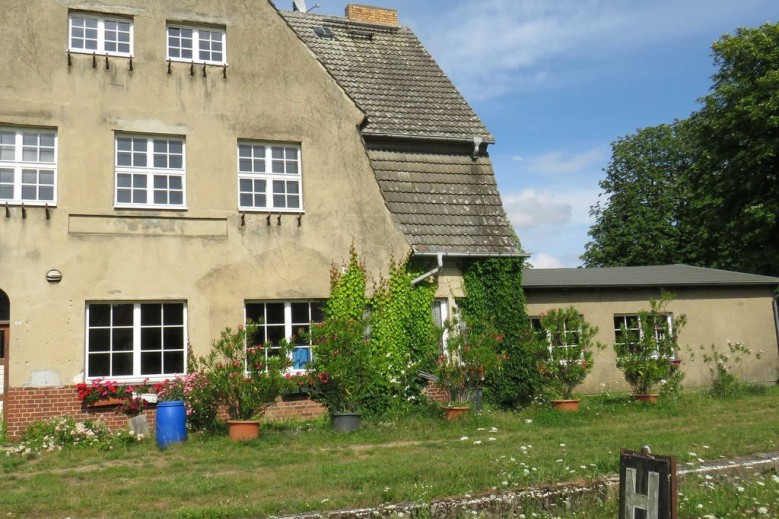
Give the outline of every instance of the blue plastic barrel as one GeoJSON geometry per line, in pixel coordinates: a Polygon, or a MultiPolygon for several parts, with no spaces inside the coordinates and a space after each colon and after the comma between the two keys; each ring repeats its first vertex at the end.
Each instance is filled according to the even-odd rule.
{"type": "Polygon", "coordinates": [[[184,401],[165,401],[157,403],[156,428],[156,439],[157,445],[161,448],[165,448],[172,443],[176,443],[183,442],[187,438],[186,425],[186,411],[184,401]]]}

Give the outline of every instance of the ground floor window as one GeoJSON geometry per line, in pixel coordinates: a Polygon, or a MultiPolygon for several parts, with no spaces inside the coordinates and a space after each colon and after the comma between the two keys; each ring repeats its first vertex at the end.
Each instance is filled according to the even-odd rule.
{"type": "Polygon", "coordinates": [[[615,342],[618,344],[627,344],[631,346],[647,333],[654,334],[654,339],[659,340],[663,339],[673,333],[673,317],[671,313],[666,313],[662,314],[652,314],[642,315],[636,314],[614,315],[614,324],[615,342]],[[651,319],[651,322],[643,322],[642,319],[651,319]]]}
{"type": "Polygon", "coordinates": [[[294,346],[292,353],[292,370],[297,371],[303,371],[312,358],[311,345],[308,336],[312,323],[321,323],[324,318],[323,307],[324,301],[299,301],[283,302],[274,301],[270,302],[245,302],[245,320],[258,323],[258,330],[252,339],[253,345],[270,344],[270,348],[266,349],[266,356],[277,354],[277,347],[283,339],[290,341],[294,346]]]}
{"type": "Polygon", "coordinates": [[[158,377],[185,373],[186,335],[186,305],[182,303],[172,303],[146,302],[142,303],[119,302],[115,303],[89,303],[86,308],[87,336],[87,364],[86,371],[87,377],[158,377]]]}

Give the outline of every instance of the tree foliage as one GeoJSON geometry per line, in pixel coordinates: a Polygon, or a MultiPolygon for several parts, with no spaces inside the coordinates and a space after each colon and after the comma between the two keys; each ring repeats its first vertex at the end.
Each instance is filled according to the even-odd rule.
{"type": "Polygon", "coordinates": [[[590,212],[597,220],[589,232],[592,239],[581,259],[588,266],[641,265],[668,263],[682,263],[773,275],[779,274],[779,114],[779,24],[765,24],[758,28],[739,28],[734,35],[725,35],[712,46],[717,71],[709,94],[702,98],[702,107],[686,120],[641,130],[614,142],[612,159],[606,171],[608,177],[601,183],[608,200],[595,205],[590,212]]]}

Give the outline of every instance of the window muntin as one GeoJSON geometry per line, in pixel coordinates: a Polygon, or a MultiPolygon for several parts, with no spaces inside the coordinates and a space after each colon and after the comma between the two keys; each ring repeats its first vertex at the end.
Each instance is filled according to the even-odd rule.
{"type": "Polygon", "coordinates": [[[226,34],[224,30],[219,29],[172,25],[168,25],[167,30],[168,41],[167,45],[168,59],[175,61],[181,61],[221,65],[226,64],[226,34]]]}
{"type": "Polygon", "coordinates": [[[81,14],[70,14],[69,19],[69,50],[73,52],[93,53],[102,55],[127,56],[133,56],[133,23],[131,19],[105,17],[81,14]]]}
{"type": "Polygon", "coordinates": [[[57,147],[57,131],[26,128],[0,128],[0,203],[36,205],[56,205],[57,147]]]}
{"type": "Polygon", "coordinates": [[[185,373],[186,331],[186,305],[182,303],[121,303],[92,303],[87,305],[86,327],[87,331],[87,359],[86,374],[88,378],[100,377],[123,378],[154,378],[185,373]]]}
{"type": "Polygon", "coordinates": [[[302,211],[301,174],[301,154],[299,145],[261,143],[245,141],[238,141],[238,162],[239,208],[243,210],[265,210],[297,212],[302,211]]]}
{"type": "Polygon", "coordinates": [[[175,137],[117,134],[115,141],[115,170],[116,178],[115,207],[178,208],[185,208],[185,139],[175,137]]]}
{"type": "Polygon", "coordinates": [[[260,345],[271,344],[270,348],[265,349],[266,356],[278,355],[278,346],[281,340],[285,339],[294,345],[292,352],[292,371],[303,371],[312,357],[312,351],[311,344],[306,337],[310,330],[312,324],[322,322],[324,318],[322,301],[300,301],[282,302],[274,301],[272,302],[246,302],[245,307],[245,320],[257,323],[257,331],[251,339],[253,345],[260,345]]]}

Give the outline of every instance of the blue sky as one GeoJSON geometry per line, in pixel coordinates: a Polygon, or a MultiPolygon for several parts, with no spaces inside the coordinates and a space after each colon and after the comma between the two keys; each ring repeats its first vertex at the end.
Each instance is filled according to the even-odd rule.
{"type": "MultiPolygon", "coordinates": [[[[640,128],[684,118],[699,107],[697,100],[708,92],[714,68],[710,45],[724,33],[733,33],[738,26],[754,27],[779,20],[779,0],[361,0],[353,2],[397,9],[400,23],[412,28],[497,139],[490,152],[506,210],[534,267],[578,267],[591,222],[588,209],[598,200],[599,184],[609,160],[611,142],[640,128]]],[[[312,13],[343,15],[347,0],[307,0],[307,7],[320,4],[312,13]]],[[[291,9],[292,0],[275,0],[279,9],[291,9]]]]}

